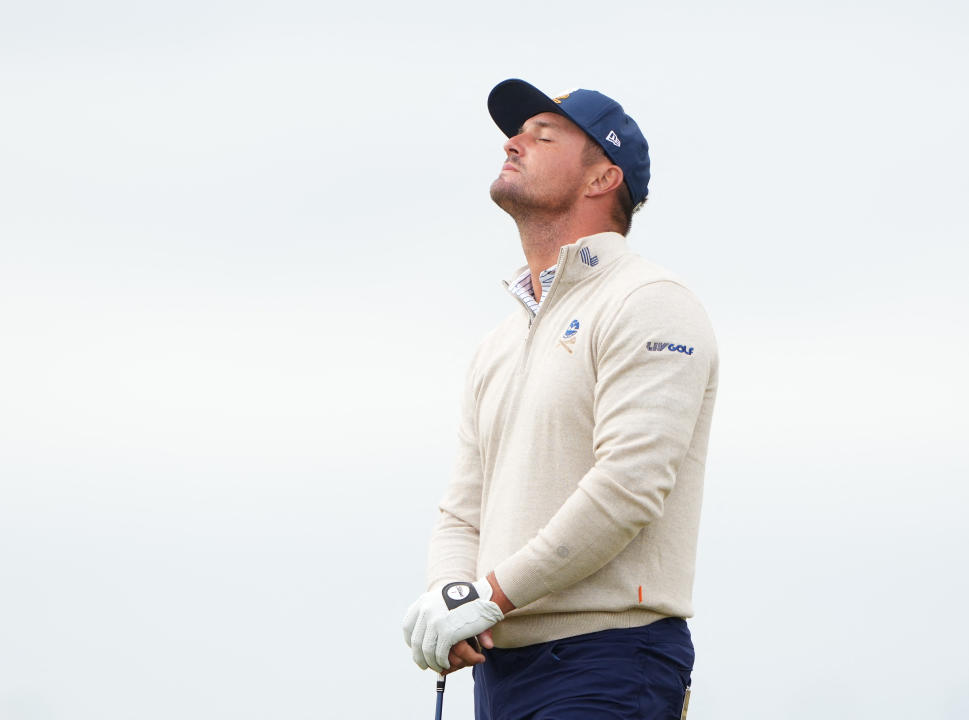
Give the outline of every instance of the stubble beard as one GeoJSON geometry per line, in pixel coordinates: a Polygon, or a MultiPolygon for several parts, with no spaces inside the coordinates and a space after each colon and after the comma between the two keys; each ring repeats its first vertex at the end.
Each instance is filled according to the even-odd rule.
{"type": "Polygon", "coordinates": [[[490,196],[494,203],[506,212],[518,223],[537,215],[559,214],[569,210],[571,203],[564,198],[553,196],[549,194],[535,194],[520,186],[507,182],[500,176],[495,179],[490,188],[490,196]]]}
{"type": "Polygon", "coordinates": [[[503,178],[497,177],[490,186],[490,196],[493,202],[514,218],[517,218],[527,204],[524,200],[521,189],[505,182],[503,178]]]}

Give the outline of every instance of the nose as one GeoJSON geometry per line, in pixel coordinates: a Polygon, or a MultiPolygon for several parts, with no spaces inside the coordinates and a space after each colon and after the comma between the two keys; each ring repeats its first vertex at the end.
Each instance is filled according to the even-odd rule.
{"type": "Polygon", "coordinates": [[[520,135],[516,135],[511,137],[503,144],[503,148],[507,156],[515,155],[520,157],[522,149],[521,144],[517,141],[520,135]]]}

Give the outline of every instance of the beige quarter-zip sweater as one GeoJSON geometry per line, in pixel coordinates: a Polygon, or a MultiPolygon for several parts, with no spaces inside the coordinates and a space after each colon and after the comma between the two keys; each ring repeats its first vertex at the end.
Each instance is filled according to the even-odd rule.
{"type": "Polygon", "coordinates": [[[516,609],[494,628],[497,647],[517,647],[605,629],[642,626],[666,616],[692,617],[692,592],[705,460],[717,382],[717,347],[711,326],[699,301],[673,274],[631,252],[621,234],[602,232],[561,248],[555,278],[535,317],[523,305],[483,339],[470,368],[459,429],[456,472],[442,500],[429,554],[428,587],[483,576],[491,570],[516,609]]]}

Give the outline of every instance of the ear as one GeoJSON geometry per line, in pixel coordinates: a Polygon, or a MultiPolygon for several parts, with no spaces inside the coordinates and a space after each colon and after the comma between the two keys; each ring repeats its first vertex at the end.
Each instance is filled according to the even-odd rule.
{"type": "Polygon", "coordinates": [[[605,195],[620,187],[624,179],[622,169],[615,165],[610,164],[600,168],[596,175],[589,182],[586,189],[586,197],[595,197],[605,195]]]}

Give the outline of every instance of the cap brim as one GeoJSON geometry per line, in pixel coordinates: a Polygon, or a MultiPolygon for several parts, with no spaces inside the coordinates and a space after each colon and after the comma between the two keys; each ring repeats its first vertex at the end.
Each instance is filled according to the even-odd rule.
{"type": "Polygon", "coordinates": [[[519,79],[508,79],[495,86],[489,95],[487,103],[490,115],[501,130],[508,138],[518,134],[526,120],[541,113],[552,112],[568,117],[558,104],[531,84],[519,79]]]}

